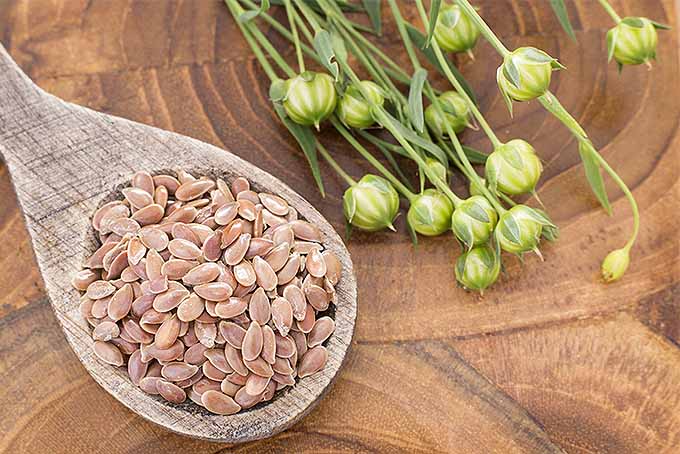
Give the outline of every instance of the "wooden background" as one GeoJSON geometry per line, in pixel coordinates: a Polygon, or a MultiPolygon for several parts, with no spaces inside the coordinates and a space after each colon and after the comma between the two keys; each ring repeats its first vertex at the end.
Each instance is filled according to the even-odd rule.
{"type": "MultiPolygon", "coordinates": [[[[606,287],[598,281],[600,258],[626,240],[631,219],[625,200],[610,186],[617,217],[607,218],[590,195],[571,136],[535,103],[519,106],[512,123],[495,87],[496,56],[485,42],[476,49],[477,61],[460,59],[460,67],[478,92],[483,110],[503,139],[522,137],[533,143],[546,163],[539,194],[561,228],[560,242],[543,248],[547,262],[506,260],[507,274],[483,299],[456,288],[453,273],[457,247],[450,236],[425,240],[414,251],[400,219],[397,234],[355,235],[349,242],[359,281],[359,317],[353,349],[334,389],[314,412],[294,428],[270,440],[232,448],[179,437],[150,424],[124,408],[95,384],[70,350],[47,302],[5,167],[0,168],[0,406],[0,451],[11,453],[218,452],[463,452],[680,453],[680,279],[678,222],[679,72],[677,31],[660,33],[659,63],[651,70],[628,67],[620,77],[606,61],[604,34],[611,22],[594,0],[574,0],[567,3],[580,41],[575,45],[562,32],[544,0],[478,0],[484,16],[510,47],[526,43],[544,48],[570,69],[555,76],[553,90],[587,129],[595,143],[633,189],[641,208],[642,228],[630,270],[623,281],[606,287]]],[[[250,55],[225,6],[214,0],[162,1],[1,0],[0,5],[0,39],[22,68],[42,87],[59,97],[102,111],[182,133],[230,150],[277,176],[314,204],[340,230],[344,227],[340,206],[343,184],[325,167],[327,198],[318,196],[303,157],[269,108],[266,79],[250,55]]],[[[673,0],[619,0],[612,2],[621,15],[643,15],[678,27],[673,0]]],[[[358,177],[369,168],[330,132],[324,140],[343,165],[358,177]]],[[[382,44],[405,62],[395,30],[388,22],[382,44]]],[[[466,143],[489,150],[481,135],[465,133],[466,143]]],[[[403,1],[405,15],[415,20],[415,8],[403,1]]],[[[268,34],[280,49],[291,49],[272,32],[268,34]]]]}

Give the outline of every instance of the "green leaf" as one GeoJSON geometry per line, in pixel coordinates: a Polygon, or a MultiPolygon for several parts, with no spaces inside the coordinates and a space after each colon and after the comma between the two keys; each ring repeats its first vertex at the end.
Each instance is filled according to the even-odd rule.
{"type": "Polygon", "coordinates": [[[540,50],[533,48],[527,48],[524,52],[524,56],[533,61],[539,63],[545,63],[554,61],[555,59],[546,53],[540,50]]]}
{"type": "Polygon", "coordinates": [[[330,34],[325,30],[322,29],[317,32],[314,37],[313,46],[323,65],[333,76],[337,82],[339,75],[339,70],[337,62],[335,61],[335,55],[330,34]]]}
{"type": "Polygon", "coordinates": [[[414,73],[411,79],[408,101],[408,112],[412,123],[418,132],[422,133],[424,130],[423,103],[422,96],[423,85],[427,77],[427,71],[422,68],[418,68],[414,73]]]}
{"type": "Polygon", "coordinates": [[[651,24],[657,29],[664,30],[671,30],[672,28],[672,27],[666,24],[665,24],[650,20],[651,24]]]}
{"type": "Polygon", "coordinates": [[[565,4],[563,0],[550,0],[550,4],[557,18],[565,32],[575,41],[577,41],[572,24],[571,24],[565,4]]]}
{"type": "Polygon", "coordinates": [[[473,235],[470,227],[468,223],[465,229],[458,229],[456,233],[459,239],[468,250],[472,249],[473,239],[473,235]]]}
{"type": "Polygon", "coordinates": [[[513,216],[509,215],[506,220],[501,226],[502,233],[507,239],[517,244],[521,244],[520,235],[520,229],[513,216]]]}
{"type": "Polygon", "coordinates": [[[276,103],[280,103],[284,101],[286,96],[286,84],[284,80],[280,79],[276,79],[271,83],[269,91],[269,97],[272,102],[276,103]]]}
{"type": "MultiPolygon", "coordinates": [[[[349,12],[359,12],[364,11],[364,8],[360,5],[343,1],[337,1],[337,5],[341,8],[342,11],[349,12]]],[[[324,13],[324,11],[319,5],[317,0],[303,0],[303,2],[313,10],[318,13],[324,13]]],[[[281,6],[285,6],[285,0],[270,0],[270,3],[274,5],[281,6]]]]}
{"type": "Polygon", "coordinates": [[[644,22],[638,17],[625,17],[621,22],[631,27],[638,28],[643,28],[644,26],[644,22]]]}
{"type": "Polygon", "coordinates": [[[503,65],[503,71],[505,78],[511,82],[515,87],[519,89],[521,84],[521,80],[519,71],[514,62],[512,58],[509,58],[503,65]]]}
{"type": "MultiPolygon", "coordinates": [[[[426,36],[409,23],[405,24],[409,35],[412,40],[426,58],[435,68],[440,74],[444,75],[443,69],[439,64],[434,52],[431,48],[424,48],[426,41],[426,36]]],[[[470,85],[453,63],[451,61],[447,60],[448,65],[451,71],[462,86],[464,90],[475,104],[475,105],[479,105],[475,94],[470,85]]]]}
{"type": "Polygon", "coordinates": [[[527,212],[533,219],[540,223],[544,226],[556,227],[545,211],[538,209],[530,208],[527,212]]]}
{"type": "Polygon", "coordinates": [[[612,62],[611,61],[614,55],[618,33],[618,29],[612,29],[607,32],[606,39],[608,54],[608,62],[612,62]]]}
{"type": "Polygon", "coordinates": [[[431,142],[422,138],[412,130],[403,125],[386,111],[384,113],[390,121],[390,126],[405,138],[408,142],[421,148],[428,153],[441,162],[443,165],[448,166],[448,161],[446,155],[443,150],[431,142]]]}
{"type": "Polygon", "coordinates": [[[437,21],[441,4],[441,0],[432,0],[430,10],[429,23],[428,32],[425,43],[425,48],[429,47],[434,34],[434,31],[437,21]]]}
{"type": "Polygon", "coordinates": [[[332,48],[336,57],[336,61],[341,61],[346,62],[348,56],[344,41],[338,32],[334,30],[331,33],[331,40],[332,48]]]}
{"type": "Polygon", "coordinates": [[[473,164],[485,164],[488,157],[488,155],[480,151],[466,145],[462,145],[464,151],[469,161],[473,164]]]}
{"type": "Polygon", "coordinates": [[[259,9],[255,10],[251,10],[243,12],[238,18],[239,23],[245,23],[253,19],[258,16],[262,13],[266,12],[270,7],[270,0],[262,0],[259,9]]]}
{"type": "Polygon", "coordinates": [[[381,0],[362,0],[362,3],[365,10],[377,35],[381,35],[382,31],[381,10],[381,0]]]}
{"type": "Polygon", "coordinates": [[[418,243],[417,233],[413,227],[407,219],[406,223],[407,229],[408,232],[414,247],[417,247],[418,243]]]}
{"type": "Polygon", "coordinates": [[[592,144],[588,141],[583,141],[579,143],[579,152],[584,165],[586,176],[593,192],[604,209],[611,215],[612,211],[611,206],[606,191],[603,178],[600,170],[600,166],[596,159],[594,154],[596,152],[592,144]]]}
{"type": "MultiPolygon", "coordinates": [[[[317,150],[317,140],[311,128],[306,126],[299,125],[288,118],[282,105],[278,103],[274,103],[274,108],[277,114],[283,123],[300,146],[310,166],[313,175],[322,197],[326,197],[318,161],[317,150]]],[[[278,89],[275,81],[270,88],[270,97],[272,96],[272,92],[278,89]]]]}

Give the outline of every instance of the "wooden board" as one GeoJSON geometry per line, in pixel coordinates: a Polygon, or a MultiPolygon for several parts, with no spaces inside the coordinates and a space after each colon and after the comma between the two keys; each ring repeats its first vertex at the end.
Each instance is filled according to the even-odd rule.
{"type": "MultiPolygon", "coordinates": [[[[679,67],[677,31],[661,33],[658,62],[652,71],[629,67],[618,77],[614,65],[606,65],[605,32],[611,22],[594,0],[567,1],[580,40],[576,45],[564,35],[544,0],[512,1],[479,0],[483,14],[508,45],[529,44],[544,48],[570,69],[556,75],[553,90],[582,123],[607,158],[634,190],[641,208],[642,228],[630,271],[623,281],[606,287],[597,281],[600,258],[626,239],[630,221],[626,201],[610,186],[616,217],[608,219],[589,192],[571,136],[536,104],[519,105],[511,122],[495,87],[496,57],[486,43],[476,49],[477,62],[461,59],[461,68],[479,93],[482,108],[503,139],[521,137],[533,142],[547,167],[539,194],[562,229],[559,243],[545,247],[546,263],[507,261],[507,275],[482,299],[455,288],[452,265],[458,250],[450,236],[425,241],[414,251],[400,219],[397,234],[355,235],[349,243],[359,283],[359,314],[354,345],[339,381],[319,407],[299,424],[275,438],[236,448],[246,452],[292,451],[466,452],[678,452],[680,448],[680,277],[678,228],[679,67]]],[[[317,207],[340,230],[343,224],[340,206],[343,184],[325,167],[327,198],[318,196],[302,155],[269,109],[266,81],[221,2],[25,0],[0,3],[0,39],[23,69],[43,88],[69,101],[178,132],[227,148],[282,179],[317,207]]],[[[5,168],[0,175],[0,222],[5,240],[0,245],[0,346],[0,400],[7,416],[0,423],[0,452],[215,452],[225,447],[176,436],[135,416],[97,386],[71,352],[48,305],[5,168]]],[[[622,15],[644,15],[677,26],[673,0],[621,0],[612,2],[622,15]]],[[[332,133],[323,137],[341,163],[357,177],[370,169],[332,133]]],[[[392,25],[388,22],[383,43],[406,64],[392,25]]],[[[480,135],[466,133],[463,139],[472,145],[489,149],[480,135]]],[[[271,40],[282,50],[290,47],[270,31],[271,40]]],[[[408,18],[415,19],[415,9],[403,7],[408,18]]]]}

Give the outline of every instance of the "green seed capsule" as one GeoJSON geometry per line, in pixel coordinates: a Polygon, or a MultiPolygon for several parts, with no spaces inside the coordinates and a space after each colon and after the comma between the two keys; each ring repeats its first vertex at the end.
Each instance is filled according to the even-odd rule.
{"type": "Polygon", "coordinates": [[[448,169],[437,159],[428,156],[425,160],[426,165],[430,171],[434,173],[439,179],[445,182],[448,181],[448,169]]]}
{"type": "Polygon", "coordinates": [[[502,192],[509,195],[516,195],[533,192],[540,178],[543,168],[541,162],[534,149],[528,142],[520,139],[515,139],[498,147],[487,159],[485,167],[485,175],[492,188],[495,187],[502,192]]]}
{"type": "Polygon", "coordinates": [[[283,101],[284,108],[288,116],[296,123],[307,126],[313,125],[318,129],[320,123],[330,115],[335,108],[337,99],[333,78],[328,74],[309,71],[305,72],[286,81],[285,90],[286,95],[283,101]]]}
{"type": "MultiPolygon", "coordinates": [[[[469,188],[469,192],[471,196],[483,196],[484,194],[482,190],[478,184],[473,180],[474,181],[470,181],[469,188]]],[[[485,185],[486,184],[486,180],[482,178],[481,179],[481,184],[485,185]]]]}
{"type": "Polygon", "coordinates": [[[434,32],[434,37],[439,46],[445,51],[454,53],[465,52],[472,49],[476,44],[480,36],[480,32],[468,15],[463,12],[458,5],[450,5],[442,8],[439,13],[434,32]]]}
{"type": "Polygon", "coordinates": [[[647,64],[656,57],[656,51],[658,40],[656,28],[653,22],[646,18],[638,17],[627,17],[620,22],[617,26],[609,30],[607,34],[607,40],[609,59],[611,62],[612,57],[617,61],[619,65],[632,65],[647,64]]]}
{"type": "Polygon", "coordinates": [[[343,210],[346,218],[351,225],[365,231],[376,231],[388,228],[394,230],[392,223],[398,213],[399,205],[399,198],[398,194],[389,181],[379,176],[368,174],[360,179],[357,183],[346,190],[343,196],[343,210]]]}
{"type": "Polygon", "coordinates": [[[455,210],[453,214],[451,223],[453,232],[460,241],[469,249],[487,242],[491,236],[498,220],[498,216],[495,210],[489,201],[484,197],[477,195],[469,198],[461,203],[455,210]]]}
{"type": "Polygon", "coordinates": [[[506,212],[501,216],[495,231],[495,235],[502,249],[508,252],[520,255],[529,251],[536,251],[541,237],[543,226],[552,225],[552,223],[537,211],[525,205],[517,205],[506,212]]]}
{"type": "Polygon", "coordinates": [[[455,270],[455,274],[458,281],[465,289],[482,291],[496,282],[500,273],[501,265],[501,258],[487,243],[476,247],[461,255],[457,260],[455,270]]]}
{"type": "Polygon", "coordinates": [[[621,248],[623,249],[618,249],[611,252],[607,255],[602,264],[602,273],[603,279],[607,282],[612,282],[621,278],[627,270],[630,260],[628,248],[621,248]]]}
{"type": "MultiPolygon", "coordinates": [[[[338,103],[337,112],[338,116],[342,122],[348,126],[359,129],[367,128],[373,125],[375,121],[371,114],[370,105],[364,98],[360,89],[354,85],[350,85],[338,103]]],[[[363,89],[368,92],[371,101],[380,106],[384,106],[384,96],[381,87],[372,81],[365,80],[360,82],[363,89]]]]}
{"type": "Polygon", "coordinates": [[[497,72],[497,81],[500,89],[506,100],[527,101],[543,96],[549,88],[552,70],[564,68],[557,60],[542,51],[532,47],[521,47],[510,53],[504,60],[497,72]]]}
{"type": "Polygon", "coordinates": [[[453,203],[442,193],[434,189],[426,189],[412,201],[407,216],[407,220],[410,226],[418,233],[428,236],[436,236],[445,232],[450,228],[453,209],[453,203]]]}
{"type": "Polygon", "coordinates": [[[455,91],[448,91],[441,94],[438,98],[444,115],[439,115],[434,105],[428,106],[425,112],[425,121],[432,133],[439,137],[443,137],[448,136],[447,130],[445,124],[446,121],[455,133],[461,133],[470,123],[470,108],[465,98],[455,91]]]}

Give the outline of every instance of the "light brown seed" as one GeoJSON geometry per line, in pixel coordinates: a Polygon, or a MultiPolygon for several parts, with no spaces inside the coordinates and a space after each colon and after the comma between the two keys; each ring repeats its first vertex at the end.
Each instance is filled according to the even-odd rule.
{"type": "Polygon", "coordinates": [[[244,361],[254,361],[261,353],[263,345],[263,336],[262,329],[257,322],[251,322],[250,325],[245,334],[241,348],[244,361]]]}
{"type": "MultiPolygon", "coordinates": [[[[113,207],[123,207],[127,209],[126,205],[121,201],[113,201],[105,204],[101,207],[95,211],[92,220],[92,226],[96,231],[100,231],[101,227],[101,221],[109,212],[113,207]]],[[[117,208],[115,209],[124,210],[121,208],[117,208]]],[[[127,211],[129,215],[129,208],[127,211]]]]}
{"type": "Polygon", "coordinates": [[[303,332],[297,331],[291,331],[290,335],[294,341],[296,346],[296,352],[300,357],[305,354],[308,349],[306,336],[303,332]]]}
{"type": "Polygon", "coordinates": [[[185,351],[183,360],[189,364],[197,365],[201,365],[208,359],[203,355],[209,348],[200,343],[196,343],[190,347],[185,351]]]}
{"type": "Polygon", "coordinates": [[[111,231],[110,227],[112,223],[121,218],[126,218],[130,215],[130,211],[128,207],[124,205],[112,205],[101,218],[100,223],[100,233],[105,234],[110,233],[111,231]]]}
{"type": "Polygon", "coordinates": [[[165,208],[167,204],[169,196],[168,189],[164,186],[157,186],[154,192],[153,202],[165,208]]]}
{"type": "Polygon", "coordinates": [[[308,335],[308,344],[309,348],[313,348],[320,345],[328,339],[335,329],[335,323],[330,317],[326,316],[319,319],[315,322],[314,326],[308,335]]]}
{"type": "Polygon", "coordinates": [[[221,321],[219,324],[219,330],[226,342],[233,347],[239,349],[241,348],[246,332],[242,327],[232,322],[221,321]]]}
{"type": "Polygon", "coordinates": [[[217,328],[216,324],[211,322],[205,323],[199,321],[201,317],[194,321],[194,332],[199,342],[209,348],[213,348],[215,344],[215,340],[217,333],[217,328]]]}
{"type": "Polygon", "coordinates": [[[156,333],[154,343],[157,348],[162,350],[170,348],[176,341],[178,337],[180,328],[180,320],[175,316],[173,316],[163,322],[156,333]]]}
{"type": "Polygon", "coordinates": [[[229,298],[233,294],[233,289],[227,284],[223,282],[211,282],[211,283],[199,285],[194,288],[194,292],[198,295],[206,300],[213,301],[223,301],[229,298]]]}
{"type": "Polygon", "coordinates": [[[191,242],[199,247],[203,244],[202,243],[194,232],[188,225],[183,223],[178,222],[173,224],[172,232],[173,239],[182,239],[191,242]]]}
{"type": "Polygon", "coordinates": [[[275,215],[268,210],[263,208],[262,215],[264,224],[270,226],[275,227],[282,226],[288,223],[285,218],[275,215]]]}
{"type": "Polygon", "coordinates": [[[195,244],[189,241],[182,239],[174,239],[169,242],[168,246],[168,250],[172,253],[172,255],[180,259],[189,260],[195,260],[201,256],[201,249],[195,244]]]}
{"type": "Polygon", "coordinates": [[[251,238],[250,244],[247,252],[244,258],[251,259],[256,256],[264,257],[273,249],[274,245],[273,241],[268,239],[260,238],[251,238]]]}
{"type": "Polygon", "coordinates": [[[139,223],[132,219],[128,218],[118,218],[108,224],[108,226],[112,233],[122,237],[128,234],[135,234],[139,231],[140,227],[139,223]]]}
{"type": "Polygon", "coordinates": [[[166,400],[170,402],[178,404],[184,402],[186,399],[186,394],[184,390],[175,384],[161,379],[157,381],[156,387],[159,394],[166,400]]]}
{"type": "Polygon", "coordinates": [[[249,304],[249,309],[250,318],[262,326],[266,324],[269,320],[271,315],[270,303],[264,289],[263,290],[260,286],[251,296],[249,304]]]}
{"type": "Polygon", "coordinates": [[[295,385],[295,380],[293,376],[291,375],[283,375],[275,373],[272,377],[272,381],[282,384],[282,385],[291,386],[295,385]]]}
{"type": "Polygon", "coordinates": [[[223,302],[217,303],[215,307],[215,314],[219,317],[225,319],[229,319],[237,316],[244,313],[247,310],[248,304],[244,299],[235,297],[230,297],[227,301],[223,302]]]}
{"type": "Polygon", "coordinates": [[[220,388],[221,392],[229,396],[235,396],[236,392],[240,389],[241,389],[242,385],[238,385],[231,382],[227,379],[225,378],[221,383],[220,388]]]}
{"type": "Polygon", "coordinates": [[[136,350],[132,354],[128,359],[127,366],[128,374],[133,384],[140,387],[140,382],[145,376],[147,372],[148,368],[148,363],[141,362],[140,355],[140,350],[136,350]]]}
{"type": "Polygon", "coordinates": [[[271,377],[264,377],[254,374],[249,376],[246,382],[245,389],[247,394],[254,396],[261,396],[265,390],[271,379],[271,377]]]}
{"type": "Polygon", "coordinates": [[[275,335],[276,355],[283,358],[291,358],[296,351],[295,343],[291,337],[287,336],[282,336],[278,334],[275,335]]]}
{"type": "Polygon", "coordinates": [[[271,314],[273,323],[282,336],[286,336],[292,326],[293,320],[293,312],[292,307],[289,301],[281,297],[276,297],[271,304],[271,314]]]}
{"type": "Polygon", "coordinates": [[[274,332],[270,326],[266,325],[262,327],[263,341],[263,345],[261,355],[262,357],[267,363],[272,364],[275,362],[276,348],[276,340],[274,332]]]}
{"type": "Polygon", "coordinates": [[[127,251],[123,251],[115,257],[108,267],[108,272],[103,275],[103,278],[112,281],[120,277],[122,272],[129,264],[127,253],[127,251]]]}
{"type": "Polygon", "coordinates": [[[161,312],[168,312],[174,309],[179,306],[182,301],[190,295],[189,291],[185,289],[181,289],[175,290],[169,289],[169,290],[156,296],[153,302],[153,307],[156,311],[161,312]]]}
{"type": "Polygon", "coordinates": [[[133,208],[139,209],[143,208],[154,203],[153,198],[151,194],[145,190],[139,188],[132,187],[121,190],[125,198],[130,204],[133,208]]]}
{"type": "Polygon", "coordinates": [[[303,240],[310,241],[321,242],[321,234],[318,228],[314,225],[308,222],[301,220],[294,220],[289,223],[296,237],[303,240]]]}
{"type": "Polygon", "coordinates": [[[271,365],[262,358],[259,357],[252,361],[244,360],[243,361],[248,370],[249,370],[255,374],[265,377],[271,377],[274,373],[271,365]]]}
{"type": "Polygon", "coordinates": [[[275,373],[278,373],[284,375],[288,375],[293,374],[293,370],[288,359],[277,357],[272,367],[275,373]]]}
{"type": "Polygon", "coordinates": [[[237,264],[242,261],[249,247],[251,236],[249,233],[244,233],[239,236],[234,242],[225,249],[223,257],[224,264],[233,266],[237,264]]]}
{"type": "Polygon", "coordinates": [[[262,402],[266,402],[270,400],[274,397],[276,391],[277,385],[277,383],[272,380],[270,380],[265,389],[265,390],[262,395],[262,402]]]}
{"type": "Polygon", "coordinates": [[[110,343],[114,345],[119,349],[122,354],[129,355],[131,354],[140,347],[136,344],[128,342],[118,336],[117,338],[111,339],[110,343]]]}
{"type": "Polygon", "coordinates": [[[329,303],[328,299],[328,295],[324,289],[313,284],[304,288],[303,290],[308,302],[318,311],[325,311],[328,307],[329,303]]]}
{"type": "Polygon", "coordinates": [[[164,213],[164,207],[157,204],[152,204],[140,209],[131,215],[132,219],[138,222],[142,226],[158,223],[163,217],[164,213]]]}
{"type": "Polygon", "coordinates": [[[176,280],[183,279],[189,271],[199,265],[199,262],[195,261],[179,259],[170,259],[162,265],[161,270],[161,274],[172,280],[176,280]]]}
{"type": "Polygon", "coordinates": [[[151,195],[153,194],[155,185],[152,176],[148,172],[144,171],[137,171],[133,176],[131,182],[132,187],[141,189],[145,191],[151,195]]]}
{"type": "Polygon", "coordinates": [[[113,294],[117,290],[112,284],[107,281],[103,280],[98,280],[89,284],[87,288],[86,295],[89,298],[95,300],[104,298],[113,294]]]}
{"type": "Polygon", "coordinates": [[[164,186],[167,190],[169,194],[174,194],[179,186],[180,186],[180,182],[174,177],[169,175],[155,175],[152,179],[156,187],[160,186],[164,186]]]}
{"type": "Polygon", "coordinates": [[[87,319],[92,317],[92,308],[94,301],[89,298],[85,295],[83,295],[80,300],[79,306],[79,310],[80,314],[83,319],[87,319]]]}
{"type": "Polygon", "coordinates": [[[314,250],[321,251],[321,244],[309,241],[304,241],[298,240],[293,243],[292,251],[297,252],[302,255],[308,254],[314,250]]]}
{"type": "Polygon", "coordinates": [[[164,292],[168,290],[169,282],[168,284],[168,279],[165,275],[150,281],[145,281],[149,283],[148,285],[148,289],[150,293],[155,294],[159,294],[164,292]]]}
{"type": "Polygon", "coordinates": [[[284,288],[282,295],[290,303],[293,311],[293,315],[296,320],[302,320],[305,318],[306,306],[307,305],[304,294],[300,288],[294,285],[290,284],[284,288]]]}
{"type": "Polygon", "coordinates": [[[150,394],[157,395],[159,394],[157,386],[159,381],[161,381],[161,378],[153,376],[154,377],[145,377],[140,380],[139,386],[145,393],[150,394]]]}
{"type": "Polygon", "coordinates": [[[245,375],[242,375],[235,372],[227,376],[227,380],[232,383],[240,386],[244,386],[247,380],[247,379],[251,374],[246,367],[246,371],[245,375]]]}
{"type": "Polygon", "coordinates": [[[205,259],[213,262],[219,260],[222,254],[221,243],[223,233],[218,230],[206,238],[202,246],[202,252],[205,259]]]}
{"type": "Polygon", "coordinates": [[[314,326],[316,319],[315,310],[310,304],[306,303],[304,308],[306,308],[304,317],[302,320],[298,320],[296,324],[299,330],[305,334],[310,332],[314,326]]]}
{"type": "Polygon", "coordinates": [[[169,240],[167,233],[162,230],[158,228],[152,227],[148,227],[140,229],[139,236],[141,241],[147,248],[152,249],[159,251],[165,250],[168,246],[169,240]]]}
{"type": "Polygon", "coordinates": [[[130,311],[133,299],[133,292],[131,284],[126,284],[115,292],[108,304],[107,313],[110,318],[114,321],[118,321],[127,315],[130,311]]]}
{"type": "Polygon", "coordinates": [[[254,284],[257,277],[254,269],[252,264],[245,259],[233,268],[233,274],[235,278],[238,283],[244,286],[250,286],[254,284]]]}
{"type": "Polygon", "coordinates": [[[298,376],[301,378],[312,375],[320,371],[326,364],[328,357],[328,353],[325,347],[320,345],[313,348],[311,348],[302,356],[298,370],[298,376]]]}
{"type": "Polygon", "coordinates": [[[252,396],[246,392],[245,385],[235,394],[234,399],[241,407],[243,409],[247,409],[252,407],[261,401],[262,397],[260,396],[252,396]]]}
{"type": "Polygon", "coordinates": [[[100,274],[97,272],[88,269],[84,269],[76,273],[73,278],[71,282],[74,288],[80,291],[86,291],[89,285],[96,281],[100,278],[100,274]]]}
{"type": "Polygon", "coordinates": [[[326,275],[327,270],[325,262],[321,253],[318,249],[312,249],[309,253],[306,258],[305,267],[310,274],[315,277],[322,277],[326,275]]]}
{"type": "Polygon", "coordinates": [[[198,366],[185,363],[186,362],[171,362],[162,367],[161,374],[166,380],[172,382],[176,382],[180,381],[185,380],[195,375],[198,370],[198,366]]]}
{"type": "Polygon", "coordinates": [[[96,318],[99,319],[103,318],[107,316],[108,308],[108,303],[110,302],[111,296],[100,299],[94,300],[91,308],[91,315],[96,318]]]}
{"type": "Polygon", "coordinates": [[[86,260],[85,266],[89,268],[95,269],[99,269],[103,268],[103,259],[106,254],[117,247],[117,243],[113,242],[105,243],[86,260]]]}
{"type": "Polygon", "coordinates": [[[280,227],[276,228],[272,234],[272,239],[277,246],[287,242],[289,250],[294,244],[294,234],[292,229],[286,224],[280,227]]]}
{"type": "Polygon", "coordinates": [[[103,361],[109,364],[116,366],[121,366],[124,364],[124,360],[121,351],[113,344],[109,342],[95,341],[93,347],[95,354],[103,361]]]}
{"type": "Polygon", "coordinates": [[[188,181],[180,185],[175,192],[175,198],[180,201],[190,201],[200,197],[215,187],[215,182],[211,180],[198,180],[188,181]]]}
{"type": "Polygon", "coordinates": [[[238,201],[243,200],[247,200],[251,202],[255,205],[260,203],[260,201],[259,197],[257,193],[251,190],[247,190],[245,191],[241,191],[241,192],[237,194],[236,199],[238,201]]]}
{"type": "Polygon", "coordinates": [[[206,377],[204,377],[195,383],[192,387],[197,393],[202,395],[204,393],[211,390],[220,391],[220,382],[217,382],[206,377]]]}
{"type": "Polygon", "coordinates": [[[214,367],[226,374],[233,372],[233,369],[228,363],[225,356],[224,349],[220,348],[215,348],[204,351],[204,355],[210,362],[214,367]]]}
{"type": "Polygon", "coordinates": [[[215,222],[219,225],[227,225],[235,219],[238,213],[239,206],[239,202],[229,202],[222,206],[215,212],[214,217],[215,222]]]}
{"type": "Polygon", "coordinates": [[[226,359],[229,365],[234,371],[237,374],[241,376],[247,376],[249,372],[244,363],[241,354],[240,350],[236,349],[231,345],[227,343],[224,350],[226,359]]]}
{"type": "Polygon", "coordinates": [[[259,199],[264,206],[266,208],[272,213],[279,216],[285,216],[288,212],[288,203],[283,199],[275,195],[264,193],[259,193],[259,199]]]}
{"type": "Polygon", "coordinates": [[[109,321],[105,321],[98,324],[93,331],[93,339],[100,341],[108,341],[114,338],[119,336],[120,330],[118,326],[115,322],[109,321]]]}
{"type": "Polygon", "coordinates": [[[290,282],[297,274],[299,272],[300,256],[297,252],[290,255],[288,260],[281,270],[277,272],[278,285],[284,285],[290,282]]]}
{"type": "Polygon", "coordinates": [[[253,266],[257,281],[257,285],[268,291],[274,290],[278,283],[278,279],[277,275],[273,270],[269,263],[260,257],[254,257],[253,262],[253,266]]]}
{"type": "Polygon", "coordinates": [[[191,206],[181,206],[170,213],[164,218],[163,223],[178,222],[189,223],[193,222],[197,215],[198,211],[195,207],[191,206]]]}
{"type": "Polygon", "coordinates": [[[205,391],[201,396],[201,402],[205,408],[213,413],[220,415],[231,415],[239,412],[242,407],[230,396],[214,390],[205,391]]]}
{"type": "Polygon", "coordinates": [[[201,394],[199,394],[192,388],[194,387],[189,387],[191,388],[185,389],[187,396],[191,401],[200,406],[203,407],[203,405],[201,399],[201,394]]]}
{"type": "Polygon", "coordinates": [[[180,320],[184,322],[190,322],[198,318],[205,309],[205,304],[203,300],[195,294],[190,294],[189,296],[183,299],[177,308],[177,315],[180,320]]]}
{"type": "Polygon", "coordinates": [[[169,349],[160,349],[153,343],[146,346],[142,344],[140,347],[142,354],[142,361],[146,355],[156,359],[160,362],[167,362],[176,360],[182,357],[184,350],[184,346],[180,340],[177,340],[169,349]]]}
{"type": "Polygon", "coordinates": [[[254,221],[256,216],[256,211],[255,204],[251,201],[247,199],[241,199],[237,201],[238,205],[239,205],[238,210],[238,215],[245,219],[249,221],[254,221]]]}
{"type": "Polygon", "coordinates": [[[133,319],[127,318],[122,323],[124,328],[130,338],[136,343],[149,344],[153,342],[154,338],[150,333],[148,333],[142,329],[138,322],[133,319]]]}
{"type": "Polygon", "coordinates": [[[246,178],[242,177],[238,177],[232,182],[231,189],[232,194],[238,195],[240,192],[250,190],[250,184],[248,180],[246,178]]]}
{"type": "Polygon", "coordinates": [[[265,259],[270,266],[275,272],[279,272],[286,264],[289,258],[289,253],[290,249],[288,243],[284,242],[276,246],[266,255],[265,259]]]}
{"type": "Polygon", "coordinates": [[[194,267],[183,276],[182,280],[184,284],[194,286],[209,283],[217,279],[220,274],[220,268],[216,263],[207,262],[194,267]]]}
{"type": "Polygon", "coordinates": [[[197,382],[204,377],[204,376],[200,367],[199,370],[192,376],[184,380],[179,381],[175,383],[178,387],[185,389],[185,392],[189,393],[192,389],[191,387],[197,382]]]}
{"type": "Polygon", "coordinates": [[[210,379],[216,381],[221,381],[226,378],[227,374],[223,372],[219,369],[214,366],[211,362],[207,361],[202,364],[202,371],[205,376],[210,379]]]}
{"type": "Polygon", "coordinates": [[[213,234],[214,232],[212,228],[204,225],[195,223],[190,223],[192,224],[187,224],[191,230],[192,230],[199,240],[200,244],[203,244],[209,236],[213,234]]]}

